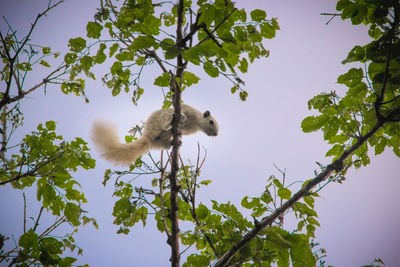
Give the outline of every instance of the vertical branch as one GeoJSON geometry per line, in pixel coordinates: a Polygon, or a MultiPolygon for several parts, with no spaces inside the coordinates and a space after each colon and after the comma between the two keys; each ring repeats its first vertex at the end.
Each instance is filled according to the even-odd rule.
{"type": "Polygon", "coordinates": [[[0,128],[1,139],[0,158],[4,161],[6,161],[4,157],[5,153],[7,149],[7,108],[5,105],[2,110],[1,117],[1,130],[0,128]]]}
{"type": "Polygon", "coordinates": [[[26,233],[26,198],[25,193],[23,193],[24,205],[24,219],[23,228],[23,232],[26,233]]]}
{"type": "Polygon", "coordinates": [[[160,205],[162,220],[168,240],[170,240],[171,236],[171,235],[168,228],[166,220],[166,212],[164,204],[163,191],[165,176],[165,171],[167,167],[169,160],[168,158],[164,167],[163,158],[163,150],[161,153],[160,168],[160,170],[159,189],[160,205]]]}
{"type": "MultiPolygon", "coordinates": [[[[180,132],[181,102],[181,83],[184,66],[182,56],[180,53],[177,58],[177,66],[176,73],[171,75],[171,90],[174,94],[173,100],[174,112],[174,116],[172,122],[172,129],[173,139],[172,143],[173,147],[171,155],[171,170],[170,179],[171,193],[170,197],[171,205],[170,217],[171,223],[171,237],[168,242],[171,247],[171,267],[179,267],[180,263],[179,242],[179,231],[178,208],[178,198],[179,188],[178,181],[179,159],[179,153],[181,130],[180,132]]],[[[178,7],[178,17],[176,35],[177,35],[176,46],[180,51],[183,47],[183,35],[182,31],[184,10],[184,0],[179,0],[178,7]]]]}

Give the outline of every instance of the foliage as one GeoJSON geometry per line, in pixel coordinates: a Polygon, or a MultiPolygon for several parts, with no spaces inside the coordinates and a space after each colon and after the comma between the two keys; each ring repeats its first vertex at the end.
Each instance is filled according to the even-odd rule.
{"type": "Polygon", "coordinates": [[[89,150],[85,141],[78,137],[71,141],[67,141],[60,135],[56,133],[56,124],[53,120],[38,125],[37,129],[19,140],[14,133],[23,127],[24,118],[21,108],[24,98],[39,88],[51,83],[62,84],[62,92],[67,93],[71,91],[84,95],[83,87],[75,82],[68,79],[68,87],[64,77],[70,70],[67,62],[62,62],[34,86],[27,89],[25,83],[28,79],[32,79],[34,71],[39,68],[51,68],[49,61],[58,59],[59,53],[52,53],[50,47],[31,44],[30,37],[40,19],[62,2],[50,3],[47,9],[38,15],[26,36],[19,40],[15,30],[10,27],[6,33],[0,32],[0,53],[2,60],[2,66],[0,74],[1,87],[5,89],[0,94],[0,135],[0,157],[1,161],[0,178],[0,185],[7,185],[15,189],[15,193],[20,192],[24,200],[24,206],[23,233],[19,236],[14,248],[10,248],[9,237],[1,235],[0,255],[0,262],[10,262],[9,265],[26,266],[30,264],[48,266],[52,265],[63,266],[71,266],[77,259],[63,254],[66,249],[74,250],[78,247],[78,254],[82,254],[82,249],[77,246],[73,237],[79,226],[91,222],[97,228],[97,222],[92,218],[86,216],[82,206],[87,201],[74,174],[79,169],[88,170],[95,167],[95,160],[90,157],[89,150]],[[36,198],[41,207],[37,215],[32,217],[30,223],[26,221],[27,213],[33,213],[30,209],[33,205],[27,205],[25,192],[36,191],[36,198]],[[57,230],[64,224],[70,225],[71,233],[62,233],[57,230]],[[55,220],[48,224],[42,220],[45,214],[52,216],[55,220]]]}
{"type": "Polygon", "coordinates": [[[340,0],[337,4],[337,8],[343,19],[351,19],[353,24],[365,24],[369,26],[369,35],[374,40],[363,46],[355,46],[349,53],[343,64],[359,62],[360,68],[353,67],[346,73],[338,77],[338,83],[349,88],[345,93],[339,93],[334,91],[317,95],[308,102],[309,108],[318,110],[321,115],[306,117],[302,123],[302,131],[309,132],[323,129],[323,138],[333,145],[325,156],[333,156],[333,160],[337,159],[350,147],[378,126],[368,141],[355,150],[353,155],[349,156],[346,161],[346,169],[351,166],[359,167],[370,163],[368,152],[370,148],[374,148],[375,155],[381,154],[387,147],[391,148],[396,155],[400,157],[400,137],[399,126],[400,116],[399,63],[400,57],[399,29],[399,5],[397,1],[360,1],[340,0]]]}
{"type": "MultiPolygon", "coordinates": [[[[178,201],[179,209],[179,220],[194,225],[181,230],[180,236],[181,244],[187,247],[195,247],[198,252],[188,256],[183,266],[208,266],[215,263],[218,259],[246,233],[259,224],[258,219],[276,210],[282,202],[290,197],[291,193],[290,189],[273,176],[268,179],[264,192],[258,197],[244,197],[241,202],[241,206],[251,212],[252,221],[231,202],[223,203],[213,200],[210,208],[204,203],[196,203],[196,191],[209,184],[212,180],[199,180],[201,169],[204,163],[199,150],[196,165],[182,163],[178,173],[180,188],[178,201]]],[[[139,160],[129,171],[116,171],[106,170],[105,181],[112,179],[116,180],[114,196],[118,199],[115,203],[113,212],[114,224],[121,226],[117,233],[128,234],[133,226],[140,222],[144,227],[151,213],[157,222],[157,229],[169,236],[171,232],[171,221],[168,215],[171,205],[167,170],[170,163],[162,160],[149,165],[139,160]],[[138,179],[151,181],[151,189],[135,186],[138,179]],[[161,177],[150,180],[155,175],[161,177]]],[[[318,257],[312,252],[311,239],[314,235],[315,227],[319,226],[316,213],[314,209],[314,199],[318,194],[313,194],[306,197],[303,202],[298,202],[292,209],[299,221],[297,229],[289,231],[283,229],[283,215],[280,220],[264,230],[254,239],[235,255],[231,262],[245,266],[268,266],[275,262],[280,266],[314,266],[318,257]]]]}
{"type": "MultiPolygon", "coordinates": [[[[183,162],[179,155],[180,92],[201,81],[199,77],[188,69],[197,65],[211,78],[223,76],[232,81],[231,93],[237,93],[244,102],[248,94],[243,88],[244,83],[238,74],[248,72],[248,67],[254,60],[270,55],[263,45],[263,40],[273,38],[279,27],[276,18],[267,19],[266,12],[256,9],[248,13],[235,7],[230,0],[199,1],[154,2],[150,0],[128,0],[123,2],[104,0],[94,18],[86,26],[87,36],[69,39],[69,50],[58,67],[33,88],[24,89],[24,78],[37,66],[52,68],[46,58],[52,55],[57,58],[58,54],[43,46],[40,51],[27,42],[37,20],[33,23],[30,33],[20,41],[13,32],[1,36],[1,55],[4,65],[0,76],[5,88],[0,101],[2,129],[0,184],[10,184],[17,190],[34,187],[42,207],[32,226],[27,229],[26,224],[16,247],[8,252],[1,251],[0,261],[7,261],[24,266],[29,262],[35,264],[69,266],[77,259],[63,256],[64,249],[77,247],[71,234],[56,237],[48,235],[66,221],[75,228],[90,221],[96,225],[95,220],[85,216],[81,206],[86,200],[73,174],[80,168],[87,170],[93,168],[95,163],[88,153],[86,142],[79,138],[67,143],[55,131],[56,123],[50,120],[20,140],[17,153],[10,146],[11,137],[16,128],[22,127],[23,117],[19,109],[20,100],[38,88],[51,83],[61,83],[61,92],[85,96],[83,75],[95,79],[93,68],[96,64],[110,63],[110,71],[102,78],[114,97],[123,90],[132,93],[132,100],[135,105],[146,90],[139,81],[146,66],[155,63],[161,71],[154,75],[154,85],[170,90],[165,93],[164,107],[174,106],[175,116],[172,127],[173,147],[171,154],[162,152],[160,162],[148,154],[148,161],[137,160],[127,171],[105,170],[103,185],[114,180],[114,223],[120,227],[117,233],[128,234],[137,223],[146,226],[148,218],[154,218],[158,231],[166,235],[171,249],[171,266],[179,266],[181,253],[190,247],[196,247],[196,252],[187,256],[184,266],[282,266],[314,266],[319,262],[323,266],[324,249],[315,251],[314,233],[319,224],[314,206],[318,191],[331,181],[342,181],[349,167],[367,165],[370,161],[368,150],[373,147],[378,155],[388,146],[399,156],[400,93],[399,88],[399,36],[400,5],[397,1],[339,0],[336,7],[343,19],[350,19],[353,24],[363,23],[369,26],[369,34],[374,40],[367,45],[354,47],[343,63],[360,63],[361,68],[352,68],[346,73],[338,77],[338,83],[349,88],[342,94],[334,91],[317,95],[309,101],[309,108],[318,110],[319,115],[306,117],[301,125],[304,132],[323,131],[323,136],[332,146],[325,156],[333,156],[332,164],[319,164],[320,170],[315,172],[315,177],[304,182],[296,193],[285,181],[286,173],[278,168],[282,179],[270,176],[263,191],[259,196],[244,196],[239,207],[230,202],[222,203],[215,199],[208,203],[198,203],[196,192],[212,181],[199,178],[205,159],[198,148],[198,155],[195,164],[183,162]],[[38,224],[44,209],[56,217],[56,222],[40,232],[38,224]],[[284,220],[290,212],[297,220],[296,229],[284,229],[284,220]],[[147,178],[148,186],[139,187],[134,182],[141,177],[147,178]]],[[[126,136],[127,141],[135,140],[136,136],[126,136]]],[[[38,15],[38,19],[57,4],[38,15]]],[[[8,239],[1,235],[1,244],[8,239]]],[[[383,263],[379,258],[373,263],[383,263]]]]}
{"type": "MultiPolygon", "coordinates": [[[[168,67],[176,68],[175,59],[181,54],[185,66],[190,63],[202,66],[205,73],[212,77],[223,75],[233,82],[232,93],[238,92],[241,99],[246,100],[247,92],[241,87],[244,83],[240,78],[238,73],[245,73],[248,69],[248,64],[259,58],[269,56],[269,51],[265,49],[262,43],[264,38],[273,38],[279,27],[276,18],[267,19],[265,11],[259,10],[254,10],[248,15],[244,9],[238,10],[231,1],[198,1],[196,6],[190,1],[184,1],[184,22],[186,30],[182,39],[182,44],[178,44],[178,38],[171,27],[176,25],[178,18],[177,5],[171,2],[154,3],[150,0],[136,1],[127,1],[121,4],[106,0],[99,11],[95,16],[95,20],[87,24],[87,38],[94,40],[93,44],[99,43],[98,52],[92,56],[86,56],[73,67],[76,72],[84,71],[91,76],[90,69],[95,63],[101,63],[108,57],[113,60],[110,72],[103,77],[103,81],[112,91],[113,96],[118,95],[122,89],[128,93],[133,87],[132,101],[136,104],[140,97],[144,93],[144,89],[140,83],[140,76],[146,66],[156,62],[160,66],[161,75],[155,77],[154,85],[162,87],[169,87],[172,77],[168,67]]],[[[84,49],[87,41],[81,37],[70,39],[70,48],[71,52],[66,55],[71,58],[76,58],[84,49]]],[[[186,69],[183,73],[181,90],[199,82],[199,77],[186,69]]],[[[165,106],[170,106],[171,95],[166,94],[165,106]]]]}

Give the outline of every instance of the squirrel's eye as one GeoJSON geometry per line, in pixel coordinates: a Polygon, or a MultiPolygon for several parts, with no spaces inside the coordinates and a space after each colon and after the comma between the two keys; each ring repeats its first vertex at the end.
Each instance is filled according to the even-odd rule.
{"type": "Polygon", "coordinates": [[[212,125],[214,125],[214,121],[212,120],[211,120],[208,122],[212,125]]]}

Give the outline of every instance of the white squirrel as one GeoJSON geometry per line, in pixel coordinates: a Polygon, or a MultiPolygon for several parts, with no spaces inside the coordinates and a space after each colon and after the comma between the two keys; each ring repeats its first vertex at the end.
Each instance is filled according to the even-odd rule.
{"type": "MultiPolygon", "coordinates": [[[[117,129],[112,123],[101,121],[95,121],[92,130],[91,138],[97,147],[102,157],[116,164],[126,166],[136,161],[136,159],[145,153],[150,149],[167,149],[171,147],[173,138],[172,131],[172,120],[174,113],[174,109],[162,109],[156,111],[151,114],[145,123],[143,133],[139,139],[129,143],[122,143],[118,137],[117,129]]],[[[208,110],[202,113],[189,105],[181,104],[181,123],[180,127],[183,135],[189,135],[198,131],[202,131],[209,136],[217,136],[219,128],[217,121],[213,118],[208,110]]]]}

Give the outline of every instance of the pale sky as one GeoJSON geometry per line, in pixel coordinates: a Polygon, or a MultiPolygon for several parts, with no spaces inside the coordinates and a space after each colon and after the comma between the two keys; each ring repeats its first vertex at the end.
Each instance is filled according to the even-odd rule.
{"type": "MultiPolygon", "coordinates": [[[[198,192],[200,201],[209,206],[211,198],[221,202],[230,201],[238,205],[244,196],[258,196],[264,189],[266,179],[272,174],[280,176],[273,163],[286,170],[289,181],[304,181],[313,177],[314,170],[318,168],[316,161],[326,164],[331,160],[323,157],[330,146],[323,142],[322,133],[304,134],[299,127],[302,119],[315,113],[308,111],[307,101],[319,92],[335,90],[342,94],[345,88],[335,82],[337,77],[351,67],[340,63],[354,45],[367,43],[369,39],[365,28],[352,26],[338,18],[325,25],[329,18],[319,14],[323,12],[335,12],[335,1],[304,0],[300,1],[238,0],[237,7],[245,7],[248,12],[256,8],[266,10],[268,18],[277,17],[281,28],[274,39],[265,41],[264,46],[272,52],[269,58],[256,61],[243,76],[249,96],[245,103],[230,93],[230,83],[222,77],[215,79],[206,77],[195,68],[191,69],[202,78],[199,83],[184,92],[183,97],[184,101],[202,111],[209,109],[220,125],[220,136],[211,138],[201,133],[183,138],[182,157],[194,159],[198,142],[207,149],[208,154],[201,178],[214,181],[207,187],[198,192]]],[[[315,201],[321,227],[316,232],[316,239],[328,252],[327,264],[338,266],[358,266],[369,263],[375,258],[380,258],[390,267],[395,267],[400,261],[400,210],[396,205],[400,200],[397,190],[399,186],[400,160],[389,150],[376,158],[371,152],[371,164],[358,170],[351,169],[344,184],[330,184],[320,192],[321,198],[315,201]]],[[[97,117],[117,123],[121,139],[131,127],[145,120],[152,111],[161,107],[162,97],[161,90],[153,85],[153,80],[160,72],[155,65],[141,80],[145,92],[138,106],[133,106],[130,100],[131,95],[123,93],[117,97],[112,98],[110,92],[101,82],[101,74],[105,72],[104,68],[96,69],[97,81],[87,81],[87,93],[91,104],[85,104],[82,98],[71,96],[64,96],[57,87],[48,87],[46,97],[42,89],[22,101],[22,106],[25,117],[25,127],[15,134],[21,136],[35,128],[40,123],[50,120],[57,120],[57,131],[69,141],[76,136],[83,137],[94,148],[89,139],[91,124],[97,117]]],[[[83,208],[99,221],[99,231],[90,226],[80,228],[75,240],[84,250],[84,255],[78,257],[78,263],[96,266],[169,266],[169,249],[165,236],[157,231],[150,216],[145,229],[139,224],[133,228],[129,235],[116,235],[118,226],[113,225],[112,208],[114,203],[112,181],[105,189],[102,184],[104,169],[115,168],[93,151],[92,155],[97,161],[96,170],[88,172],[80,172],[76,174],[89,203],[83,208]]],[[[51,46],[53,50],[64,52],[69,38],[86,35],[86,23],[92,19],[99,1],[95,0],[86,1],[68,0],[40,22],[33,38],[35,43],[51,46]]],[[[6,186],[0,188],[0,233],[20,235],[22,229],[23,203],[21,193],[6,186]]],[[[48,4],[46,0],[31,1],[27,0],[0,0],[0,13],[22,35],[38,13],[48,4]]],[[[37,72],[27,82],[33,84],[40,80],[42,72],[37,72]]],[[[284,227],[288,230],[294,229],[290,219],[284,227]]],[[[29,203],[36,213],[39,206],[29,203]]],[[[1,19],[0,29],[5,29],[5,22],[1,19]]],[[[149,184],[148,180],[137,183],[149,184]]],[[[34,191],[30,198],[35,199],[34,191]]]]}

